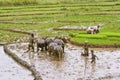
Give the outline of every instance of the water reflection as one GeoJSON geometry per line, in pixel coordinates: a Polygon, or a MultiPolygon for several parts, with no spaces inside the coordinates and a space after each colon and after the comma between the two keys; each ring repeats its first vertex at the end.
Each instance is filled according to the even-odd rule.
{"type": "Polygon", "coordinates": [[[93,79],[95,75],[94,75],[96,71],[96,63],[91,63],[91,58],[89,57],[83,57],[83,55],[81,59],[85,60],[84,61],[84,75],[83,80],[89,79],[93,79]]]}
{"type": "Polygon", "coordinates": [[[86,75],[88,66],[88,57],[83,57],[84,61],[84,80],[86,79],[86,75]]]}
{"type": "Polygon", "coordinates": [[[53,64],[56,68],[60,68],[62,65],[64,61],[64,56],[59,60],[58,56],[56,56],[52,55],[51,57],[50,55],[48,60],[53,63],[53,64]]]}
{"type": "Polygon", "coordinates": [[[35,53],[31,52],[30,54],[29,52],[29,58],[31,66],[35,66],[35,56],[34,58],[35,53]]]}
{"type": "Polygon", "coordinates": [[[92,63],[91,66],[91,71],[90,75],[91,79],[94,78],[95,74],[94,76],[96,69],[96,63],[92,63]]]}
{"type": "Polygon", "coordinates": [[[57,68],[61,68],[63,61],[61,60],[59,61],[52,61],[52,62],[55,66],[57,68]]]}

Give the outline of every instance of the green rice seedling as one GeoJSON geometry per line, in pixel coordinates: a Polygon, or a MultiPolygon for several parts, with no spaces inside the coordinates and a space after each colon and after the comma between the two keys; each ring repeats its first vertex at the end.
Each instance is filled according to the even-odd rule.
{"type": "Polygon", "coordinates": [[[79,34],[74,37],[80,38],[84,38],[97,39],[106,39],[108,37],[105,35],[93,34],[81,35],[79,34]]]}

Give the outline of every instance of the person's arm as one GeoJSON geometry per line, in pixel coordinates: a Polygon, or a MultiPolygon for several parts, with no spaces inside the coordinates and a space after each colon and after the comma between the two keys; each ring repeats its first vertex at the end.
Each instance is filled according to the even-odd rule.
{"type": "Polygon", "coordinates": [[[95,56],[97,59],[98,60],[100,59],[95,55],[95,56]]]}

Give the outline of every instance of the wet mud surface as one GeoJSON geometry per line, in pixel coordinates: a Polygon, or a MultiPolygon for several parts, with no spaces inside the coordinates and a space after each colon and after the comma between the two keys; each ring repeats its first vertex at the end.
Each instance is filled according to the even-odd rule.
{"type": "Polygon", "coordinates": [[[41,76],[43,80],[119,80],[120,78],[120,48],[109,48],[105,49],[103,48],[95,49],[91,48],[90,50],[92,49],[96,52],[93,53],[100,59],[95,61],[97,62],[95,63],[91,63],[91,55],[90,53],[89,57],[85,57],[81,56],[81,52],[84,50],[80,47],[75,46],[68,44],[66,45],[65,50],[64,57],[63,59],[59,61],[53,57],[50,57],[46,51],[41,52],[40,50],[38,53],[34,52],[23,53],[27,50],[27,43],[19,43],[17,44],[12,44],[8,46],[11,51],[15,53],[22,59],[26,61],[30,64],[34,66],[35,66],[36,70],[39,71],[41,76]]]}
{"type": "Polygon", "coordinates": [[[0,80],[33,80],[34,78],[31,73],[31,72],[26,69],[18,64],[7,55],[5,54],[2,46],[0,46],[0,80]]]}

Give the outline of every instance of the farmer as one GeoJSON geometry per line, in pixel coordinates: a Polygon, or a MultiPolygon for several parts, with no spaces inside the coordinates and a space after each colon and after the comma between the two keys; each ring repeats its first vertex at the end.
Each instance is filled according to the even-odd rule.
{"type": "Polygon", "coordinates": [[[94,63],[96,62],[96,57],[97,59],[99,58],[95,55],[93,50],[91,50],[92,59],[91,57],[92,60],[91,63],[95,62],[94,63]]]}
{"type": "Polygon", "coordinates": [[[83,49],[84,47],[84,52],[80,55],[85,56],[89,56],[88,43],[88,41],[85,41],[84,45],[83,49]]]}
{"type": "Polygon", "coordinates": [[[34,34],[31,34],[31,38],[30,36],[29,41],[28,50],[25,52],[28,52],[32,47],[33,53],[34,51],[34,42],[35,44],[34,39],[34,34]]]}

